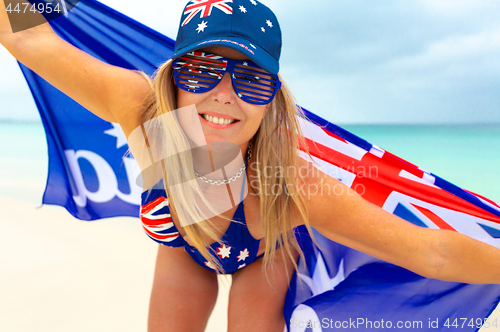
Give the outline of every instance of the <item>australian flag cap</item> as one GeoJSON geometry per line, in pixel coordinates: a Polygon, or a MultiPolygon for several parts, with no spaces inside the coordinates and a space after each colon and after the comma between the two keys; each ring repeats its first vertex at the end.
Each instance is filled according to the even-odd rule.
{"type": "Polygon", "coordinates": [[[192,51],[211,46],[224,46],[238,51],[243,54],[269,72],[274,74],[278,74],[282,40],[280,27],[276,17],[270,9],[257,0],[191,0],[186,6],[182,15],[174,52],[173,59],[192,51]]]}

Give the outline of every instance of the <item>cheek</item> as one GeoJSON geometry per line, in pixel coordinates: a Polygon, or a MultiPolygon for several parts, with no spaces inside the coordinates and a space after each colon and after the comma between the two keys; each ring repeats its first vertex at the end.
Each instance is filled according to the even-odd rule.
{"type": "Polygon", "coordinates": [[[206,99],[209,92],[205,93],[193,93],[185,91],[181,89],[176,86],[175,88],[176,94],[176,101],[177,105],[176,108],[180,108],[193,105],[198,105],[200,104],[206,99]]]}
{"type": "Polygon", "coordinates": [[[176,102],[176,108],[180,108],[184,107],[188,105],[188,101],[189,97],[187,96],[187,92],[178,88],[179,87],[175,86],[176,102]]]}
{"type": "Polygon", "coordinates": [[[263,105],[265,106],[259,106],[260,109],[259,110],[260,122],[262,122],[268,111],[269,107],[268,105],[263,105]]]}
{"type": "Polygon", "coordinates": [[[267,105],[261,106],[253,105],[249,107],[246,107],[245,112],[247,114],[248,118],[248,122],[251,123],[252,127],[256,127],[255,128],[251,128],[257,130],[262,123],[263,120],[266,115],[268,110],[268,106],[267,105]]]}

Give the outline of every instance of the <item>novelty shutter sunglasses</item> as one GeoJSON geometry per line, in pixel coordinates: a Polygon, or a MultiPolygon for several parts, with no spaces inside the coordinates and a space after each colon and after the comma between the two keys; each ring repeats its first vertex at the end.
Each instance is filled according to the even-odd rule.
{"type": "Polygon", "coordinates": [[[239,98],[248,103],[259,105],[263,105],[268,104],[272,101],[281,85],[277,74],[271,74],[261,68],[256,64],[250,61],[235,60],[212,54],[203,52],[191,52],[173,61],[172,66],[174,73],[174,79],[177,86],[183,90],[194,93],[203,93],[212,90],[222,79],[225,73],[230,73],[233,87],[239,98]]]}

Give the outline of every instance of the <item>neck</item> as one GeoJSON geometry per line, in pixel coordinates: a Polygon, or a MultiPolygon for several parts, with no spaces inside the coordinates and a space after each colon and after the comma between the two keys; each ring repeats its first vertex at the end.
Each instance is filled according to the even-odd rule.
{"type": "Polygon", "coordinates": [[[239,146],[231,143],[219,142],[213,142],[205,146],[196,148],[192,150],[193,161],[195,166],[195,171],[202,176],[215,181],[228,179],[238,173],[245,164],[249,142],[247,142],[239,146]]]}

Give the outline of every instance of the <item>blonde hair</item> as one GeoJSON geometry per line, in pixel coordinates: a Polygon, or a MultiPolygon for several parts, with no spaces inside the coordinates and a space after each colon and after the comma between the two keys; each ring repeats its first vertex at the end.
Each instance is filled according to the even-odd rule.
{"type": "MultiPolygon", "coordinates": [[[[261,220],[265,233],[265,250],[263,262],[265,272],[276,258],[277,246],[281,247],[283,260],[287,261],[285,255],[289,257],[296,271],[298,267],[291,249],[296,250],[304,260],[304,255],[293,234],[292,221],[292,211],[295,206],[312,239],[316,243],[309,224],[306,200],[298,188],[297,179],[287,171],[280,174],[284,176],[265,176],[265,169],[288,169],[289,166],[298,168],[299,157],[297,151],[299,142],[310,157],[300,126],[299,118],[305,118],[303,110],[297,106],[293,96],[281,77],[282,86],[269,106],[258,130],[252,139],[254,150],[255,162],[248,166],[257,172],[259,193],[263,193],[265,188],[287,188],[278,193],[259,195],[261,220]]],[[[181,184],[180,178],[188,178],[193,175],[192,160],[184,154],[182,158],[168,158],[162,161],[162,167],[165,189],[169,198],[171,210],[180,218],[205,221],[183,226],[187,234],[201,254],[215,266],[217,272],[224,273],[222,267],[209,251],[210,245],[203,242],[202,236],[207,235],[215,241],[221,244],[210,221],[203,219],[203,215],[189,193],[201,193],[195,181],[182,184],[192,190],[174,190],[168,185],[169,180],[181,184]]],[[[178,122],[174,121],[172,117],[162,117],[176,109],[176,96],[174,88],[173,72],[170,59],[159,67],[152,80],[148,77],[152,87],[152,91],[146,102],[141,118],[143,124],[155,118],[163,118],[163,128],[156,133],[164,136],[163,148],[170,150],[169,155],[179,151],[186,151],[189,144],[178,122]]]]}

